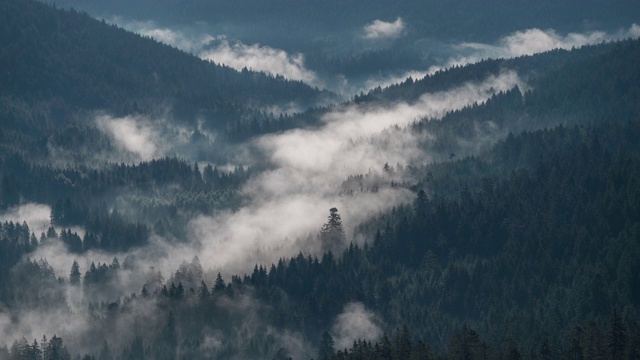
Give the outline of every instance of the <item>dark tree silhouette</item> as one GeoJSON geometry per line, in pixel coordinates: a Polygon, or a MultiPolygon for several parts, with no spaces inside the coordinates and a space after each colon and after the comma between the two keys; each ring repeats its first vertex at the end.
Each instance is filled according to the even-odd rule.
{"type": "Polygon", "coordinates": [[[324,224],[321,230],[321,238],[323,250],[326,251],[338,252],[344,245],[345,240],[345,236],[343,228],[342,221],[337,208],[334,207],[329,210],[330,214],[327,223],[324,224]]]}

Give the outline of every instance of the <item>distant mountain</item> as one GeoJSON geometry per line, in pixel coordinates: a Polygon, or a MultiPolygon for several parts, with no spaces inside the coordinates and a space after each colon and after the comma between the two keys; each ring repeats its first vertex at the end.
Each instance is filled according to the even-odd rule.
{"type": "Polygon", "coordinates": [[[187,1],[165,0],[53,0],[56,4],[86,10],[98,15],[118,15],[141,19],[155,19],[163,22],[189,24],[197,21],[223,25],[241,36],[253,37],[254,41],[266,42],[275,41],[282,45],[298,40],[300,45],[304,46],[301,40],[314,40],[306,43],[308,48],[320,45],[318,39],[357,30],[376,19],[393,21],[400,16],[405,23],[412,24],[409,38],[451,39],[461,41],[491,41],[506,33],[531,27],[552,28],[562,32],[590,30],[617,30],[621,25],[626,26],[637,20],[640,6],[636,0],[616,0],[609,6],[603,6],[602,0],[564,1],[543,0],[534,2],[521,0],[497,0],[485,1],[461,0],[454,2],[442,0],[402,0],[391,3],[360,0],[345,1],[333,0],[319,2],[311,1],[273,0],[269,1],[251,0],[232,1],[218,0],[195,0],[187,1]]]}
{"type": "MultiPolygon", "coordinates": [[[[177,30],[192,36],[205,34],[226,39],[232,44],[267,46],[289,54],[302,55],[304,68],[319,76],[324,86],[337,92],[353,94],[370,89],[378,83],[390,83],[403,80],[411,73],[423,73],[432,66],[436,66],[459,53],[461,44],[500,44],[505,36],[530,29],[538,29],[551,37],[569,41],[590,39],[593,35],[614,38],[638,20],[640,15],[640,3],[632,0],[617,0],[605,6],[602,0],[566,1],[529,1],[493,0],[485,1],[463,0],[456,1],[434,0],[367,1],[361,0],[298,1],[286,0],[242,0],[238,1],[206,0],[177,1],[173,0],[115,0],[111,1],[89,0],[52,0],[59,5],[88,11],[91,15],[121,24],[128,28],[161,37],[168,31],[177,30]]],[[[218,58],[231,64],[239,60],[229,50],[237,50],[223,46],[218,58]]],[[[538,44],[549,44],[549,39],[538,39],[538,44]]]]}
{"type": "MultiPolygon", "coordinates": [[[[512,70],[524,83],[526,87],[507,94],[496,94],[486,106],[473,106],[447,114],[440,122],[429,119],[417,119],[416,127],[451,138],[437,142],[443,154],[457,153],[461,150],[455,147],[458,139],[465,134],[469,136],[485,136],[472,131],[458,131],[463,128],[471,129],[479,122],[490,122],[499,127],[493,129],[494,134],[501,132],[504,136],[509,132],[518,133],[524,130],[533,130],[551,126],[593,122],[597,119],[603,119],[605,114],[612,114],[622,111],[628,116],[640,113],[634,101],[636,95],[630,81],[638,79],[640,70],[634,63],[640,47],[637,39],[593,45],[571,50],[558,49],[537,54],[512,58],[488,59],[472,64],[444,69],[420,79],[408,79],[400,83],[383,88],[379,87],[355,97],[341,106],[359,104],[363,106],[390,106],[399,102],[413,104],[426,94],[439,92],[467,84],[480,82],[491,76],[496,76],[512,70]],[[505,115],[504,111],[513,105],[523,109],[522,113],[505,115]],[[597,94],[598,101],[589,101],[597,94]],[[611,75],[603,78],[602,71],[611,75]],[[500,116],[492,111],[503,112],[500,116]]],[[[309,109],[305,112],[281,119],[278,130],[322,125],[321,117],[330,111],[334,111],[335,107],[309,109]]],[[[252,133],[248,123],[239,123],[229,131],[235,136],[276,131],[265,127],[252,133]]]]}
{"type": "Polygon", "coordinates": [[[450,112],[439,121],[427,118],[421,119],[414,124],[414,130],[435,135],[439,141],[423,144],[432,153],[439,153],[443,157],[453,153],[462,156],[474,155],[482,146],[487,147],[502,136],[549,127],[600,123],[614,118],[618,121],[629,120],[640,115],[640,109],[637,100],[640,96],[638,87],[633,85],[640,81],[640,67],[635,63],[640,54],[640,43],[637,39],[619,42],[588,46],[570,51],[556,50],[534,55],[508,59],[485,60],[475,64],[439,72],[416,81],[411,80],[383,89],[378,88],[354,99],[357,104],[392,104],[399,101],[411,103],[417,101],[421,95],[445,90],[453,86],[481,80],[489,76],[495,76],[513,70],[524,83],[523,88],[496,94],[484,104],[476,104],[457,111],[450,112]],[[467,144],[476,144],[471,149],[467,144]]]}

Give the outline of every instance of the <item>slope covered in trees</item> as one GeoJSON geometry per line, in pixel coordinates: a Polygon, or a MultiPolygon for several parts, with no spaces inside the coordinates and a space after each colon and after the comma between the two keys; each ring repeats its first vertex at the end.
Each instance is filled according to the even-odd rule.
{"type": "MultiPolygon", "coordinates": [[[[99,128],[82,122],[83,116],[104,106],[118,115],[156,111],[149,104],[160,98],[185,106],[187,122],[201,115],[214,126],[222,126],[207,114],[234,108],[236,124],[225,128],[241,160],[250,144],[240,140],[305,125],[293,134],[324,126],[318,120],[331,109],[314,109],[305,114],[275,119],[245,117],[255,109],[242,103],[244,96],[258,104],[289,98],[301,85],[250,73],[237,74],[73,12],[65,12],[30,1],[0,2],[7,15],[0,31],[11,38],[0,58],[5,62],[2,99],[5,105],[0,132],[0,209],[7,212],[33,201],[51,207],[46,231],[37,235],[34,223],[7,221],[0,223],[0,336],[0,359],[175,359],[314,358],[339,359],[552,360],[634,360],[640,352],[640,129],[640,40],[627,41],[511,59],[482,61],[357,97],[343,108],[384,108],[398,102],[414,103],[421,96],[512,71],[527,85],[496,93],[485,101],[388,131],[392,136],[414,140],[420,153],[434,160],[404,166],[381,162],[382,173],[352,174],[334,189],[344,201],[362,201],[359,195],[403,188],[414,201],[363,216],[364,222],[347,226],[337,207],[330,207],[326,224],[317,224],[316,233],[284,245],[317,242],[318,253],[307,252],[256,265],[252,272],[233,274],[204,257],[174,263],[188,245],[199,255],[205,241],[219,241],[226,233],[198,239],[192,222],[260,211],[245,205],[270,201],[269,187],[282,187],[283,179],[260,183],[260,176],[277,174],[275,161],[225,167],[168,156],[130,164],[106,162],[96,166],[80,155],[71,167],[43,163],[41,155],[52,148],[81,149],[108,148],[113,140],[99,128]],[[30,54],[8,47],[17,39],[35,42],[32,62],[6,62],[30,54]],[[84,61],[104,62],[107,70],[101,79],[84,61]],[[84,37],[100,30],[104,37],[94,49],[84,37]],[[230,90],[208,96],[207,79],[230,90]],[[163,85],[155,88],[145,69],[155,69],[163,85]],[[283,91],[282,97],[259,86],[260,80],[283,91]],[[49,58],[66,41],[73,51],[49,58]],[[166,248],[177,251],[164,259],[154,257],[166,248]],[[238,75],[254,78],[233,88],[238,75]],[[104,43],[140,45],[134,50],[104,43]],[[53,99],[60,101],[62,112],[53,112],[53,99]],[[146,87],[153,90],[148,98],[140,97],[146,87]]],[[[286,227],[291,220],[274,207],[259,221],[251,223],[244,236],[271,221],[286,227]]],[[[188,135],[210,145],[207,135],[196,131],[188,135]]],[[[239,248],[234,261],[253,255],[239,248]]],[[[304,87],[311,98],[319,93],[304,87]]],[[[210,222],[206,230],[221,224],[210,222]]]]}
{"type": "MultiPolygon", "coordinates": [[[[459,346],[470,346],[471,358],[483,358],[481,350],[497,359],[512,351],[522,358],[536,358],[546,345],[554,355],[588,352],[589,341],[595,341],[596,350],[607,354],[613,347],[603,335],[614,307],[623,313],[617,321],[630,332],[618,351],[632,353],[637,350],[637,327],[640,280],[640,249],[637,241],[640,195],[640,148],[635,140],[640,133],[638,120],[595,126],[564,128],[527,134],[497,144],[494,151],[502,157],[514,156],[506,144],[515,141],[527,150],[559,143],[563,144],[531,167],[521,169],[502,179],[484,178],[482,190],[463,190],[456,200],[419,194],[413,206],[400,208],[362,227],[360,231],[378,227],[371,243],[364,246],[351,245],[342,255],[327,253],[320,259],[300,255],[266,268],[258,265],[252,274],[233,278],[228,285],[219,276],[214,287],[208,288],[191,264],[160,288],[148,288],[116,305],[91,306],[97,326],[110,326],[142,303],[157,309],[139,320],[150,324],[160,318],[167,327],[134,340],[143,342],[146,353],[177,351],[197,358],[205,327],[214,327],[226,334],[239,332],[243,316],[225,304],[251,296],[259,300],[250,306],[261,313],[259,323],[283,329],[297,329],[310,342],[318,345],[324,331],[330,331],[333,320],[347,303],[359,302],[380,315],[389,333],[404,323],[413,335],[396,335],[422,356],[432,356],[426,345],[446,358],[457,359],[459,346]],[[468,344],[460,336],[475,339],[468,344]]],[[[240,341],[251,345],[244,347],[230,341],[218,355],[222,358],[279,352],[274,338],[244,334],[240,341]]],[[[377,346],[359,343],[349,350],[350,357],[362,352],[400,351],[384,337],[377,346]]],[[[384,359],[405,357],[398,355],[381,355],[384,359]]],[[[93,286],[85,274],[84,286],[93,286]]],[[[10,288],[21,289],[13,281],[10,288]]],[[[526,156],[523,149],[515,155],[526,156]]]]}

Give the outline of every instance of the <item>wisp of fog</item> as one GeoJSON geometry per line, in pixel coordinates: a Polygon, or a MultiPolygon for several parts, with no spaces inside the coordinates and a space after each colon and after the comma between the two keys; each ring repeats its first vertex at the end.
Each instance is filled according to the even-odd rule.
{"type": "Polygon", "coordinates": [[[419,149],[419,139],[401,128],[420,118],[438,119],[448,112],[478,102],[483,102],[496,92],[509,90],[516,86],[526,87],[514,71],[506,71],[497,76],[491,76],[479,83],[470,83],[442,92],[425,94],[415,103],[398,103],[387,107],[374,105],[348,105],[323,115],[323,125],[317,128],[291,130],[280,134],[262,136],[253,143],[266,158],[275,168],[264,172],[249,181],[242,191],[251,201],[236,212],[199,216],[191,222],[191,229],[200,246],[201,258],[212,265],[230,271],[248,271],[257,262],[269,263],[304,250],[315,253],[320,249],[319,244],[312,244],[306,248],[298,249],[292,246],[293,239],[317,234],[332,207],[339,208],[348,236],[356,225],[373,215],[412,200],[413,193],[405,188],[384,187],[375,192],[363,192],[349,196],[339,194],[340,184],[350,175],[365,174],[375,171],[382,171],[384,164],[422,164],[430,162],[430,156],[419,149]],[[383,131],[387,140],[383,146],[366,141],[352,141],[358,138],[367,139],[378,136],[383,131]]]}

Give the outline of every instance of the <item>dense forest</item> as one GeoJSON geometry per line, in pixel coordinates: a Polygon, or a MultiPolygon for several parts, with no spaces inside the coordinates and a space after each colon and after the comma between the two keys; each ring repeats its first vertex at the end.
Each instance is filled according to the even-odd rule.
{"type": "MultiPolygon", "coordinates": [[[[55,1],[71,10],[30,0],[0,0],[0,359],[249,359],[640,360],[640,57],[640,39],[628,39],[451,66],[347,98],[274,74],[232,69],[96,19],[81,10],[116,13],[126,2],[55,1]],[[273,111],[297,103],[298,113],[273,111]]],[[[290,5],[291,21],[259,39],[296,43],[280,34],[287,25],[296,28],[313,13],[334,14],[340,3],[295,5],[274,0],[272,12],[262,17],[249,0],[238,3],[159,1],[156,10],[143,1],[132,1],[129,16],[146,15],[167,22],[189,22],[199,15],[241,24],[254,18],[262,27],[273,23],[276,10],[290,5]]],[[[482,18],[477,4],[403,1],[391,6],[409,22],[419,14],[478,14],[453,31],[440,21],[411,28],[412,40],[432,30],[433,36],[460,38],[482,18]]],[[[522,26],[555,26],[555,19],[537,23],[541,11],[567,12],[572,2],[497,2],[495,15],[523,12],[497,27],[479,28],[471,40],[491,38],[522,26]]],[[[630,10],[621,21],[614,12],[635,8],[636,3],[621,1],[607,7],[599,19],[611,29],[639,13],[630,10]]],[[[588,1],[564,26],[595,16],[596,1],[588,1]]],[[[390,9],[380,2],[359,16],[364,23],[390,9]]],[[[366,56],[359,59],[367,66],[385,68],[366,56]]],[[[388,61],[399,68],[406,65],[401,55],[388,61]]],[[[357,2],[340,14],[349,17],[357,2]]]]}
{"type": "MultiPolygon", "coordinates": [[[[299,255],[268,267],[260,265],[250,274],[231,278],[229,285],[219,275],[210,288],[203,280],[203,270],[197,258],[181,267],[167,283],[145,284],[140,292],[110,303],[89,303],[87,312],[104,340],[111,344],[121,317],[129,317],[139,305],[155,309],[138,320],[146,326],[159,321],[164,326],[155,328],[152,338],[139,338],[122,350],[122,358],[148,353],[153,358],[173,358],[177,354],[196,359],[209,327],[244,336],[217,353],[220,358],[261,356],[265,352],[286,353],[269,334],[267,325],[255,334],[242,333],[243,310],[228,305],[255,297],[256,321],[277,328],[299,329],[321,349],[329,344],[332,319],[341,313],[344,304],[356,302],[374,310],[390,324],[404,324],[404,329],[381,339],[379,343],[357,343],[334,354],[335,358],[409,358],[402,354],[432,359],[438,353],[454,359],[459,352],[469,352],[464,358],[554,358],[577,351],[594,358],[637,356],[640,334],[637,323],[640,282],[640,249],[637,242],[640,214],[640,162],[637,155],[640,124],[637,120],[591,127],[580,126],[528,133],[499,142],[490,155],[497,158],[528,157],[526,149],[557,148],[534,166],[521,168],[505,178],[482,178],[482,189],[464,189],[455,200],[419,191],[412,206],[400,208],[360,227],[359,232],[375,230],[371,244],[351,245],[340,256],[328,252],[321,258],[299,255]],[[512,144],[519,144],[520,151],[511,149],[512,144]]],[[[89,294],[109,284],[121,270],[116,258],[112,264],[93,265],[83,276],[72,263],[69,277],[58,279],[46,262],[25,259],[6,270],[6,303],[15,306],[65,306],[65,286],[77,286],[89,294]],[[35,286],[49,289],[37,295],[22,292],[35,286]]],[[[3,252],[11,260],[39,245],[37,239],[29,237],[29,226],[9,223],[3,225],[3,252]]],[[[328,219],[326,232],[341,225],[328,219]]],[[[11,354],[21,347],[18,341],[11,354]]],[[[53,234],[40,243],[59,235],[53,234]]]]}

